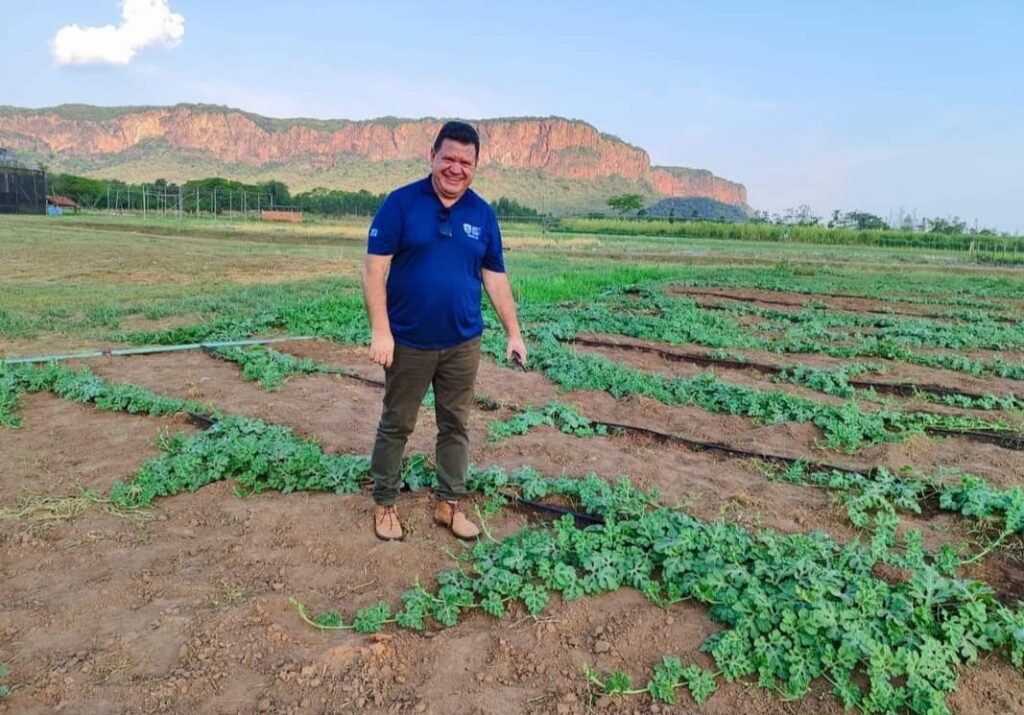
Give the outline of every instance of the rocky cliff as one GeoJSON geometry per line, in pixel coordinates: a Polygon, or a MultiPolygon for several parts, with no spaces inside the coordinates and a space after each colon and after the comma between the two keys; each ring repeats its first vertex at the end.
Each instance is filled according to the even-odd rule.
{"type": "MultiPolygon", "coordinates": [[[[423,162],[442,119],[386,119],[363,121],[290,119],[272,119],[226,108],[197,105],[109,108],[66,105],[49,109],[0,108],[0,144],[38,157],[53,169],[116,177],[119,165],[130,174],[123,178],[151,180],[161,176],[173,181],[197,178],[196,173],[176,175],[197,163],[206,171],[223,165],[222,175],[232,176],[230,168],[253,176],[292,167],[291,183],[296,190],[337,179],[357,163],[423,162]],[[191,163],[167,160],[174,157],[189,156],[191,163]]],[[[495,192],[514,198],[524,176],[573,184],[598,182],[605,193],[609,186],[635,188],[649,198],[672,196],[708,198],[743,207],[748,202],[744,186],[715,176],[710,172],[679,167],[652,167],[647,152],[580,121],[551,117],[479,120],[475,123],[481,134],[480,178],[495,192]]]]}

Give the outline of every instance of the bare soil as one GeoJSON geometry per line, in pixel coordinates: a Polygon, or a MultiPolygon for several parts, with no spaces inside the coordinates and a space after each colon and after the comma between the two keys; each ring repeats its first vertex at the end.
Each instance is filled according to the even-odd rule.
{"type": "MultiPolygon", "coordinates": [[[[891,314],[895,316],[926,317],[942,319],[938,314],[947,310],[956,310],[958,306],[951,304],[947,306],[835,295],[826,296],[813,294],[754,289],[678,286],[671,289],[670,294],[692,296],[704,305],[720,305],[724,301],[738,301],[773,309],[802,308],[808,303],[813,302],[830,310],[863,313],[891,314]]],[[[1004,304],[1010,309],[1020,308],[1019,301],[997,300],[990,301],[1004,304]]]]}
{"type": "MultiPolygon", "coordinates": [[[[241,499],[224,483],[159,501],[155,508],[129,519],[93,504],[64,519],[44,521],[28,509],[42,497],[77,497],[80,485],[103,493],[118,479],[128,479],[154,454],[159,433],[194,430],[186,421],[107,413],[45,395],[30,395],[24,400],[22,429],[0,428],[1,509],[22,509],[21,517],[0,519],[0,661],[9,666],[13,697],[0,702],[0,712],[21,713],[528,713],[792,713],[802,715],[843,712],[825,684],[799,702],[785,702],[748,682],[726,684],[699,710],[684,693],[676,707],[660,706],[648,698],[610,699],[590,692],[580,667],[627,670],[641,685],[665,653],[710,666],[699,645],[718,628],[701,605],[684,603],[663,612],[629,589],[567,603],[554,600],[540,620],[518,611],[501,620],[474,613],[449,630],[432,628],[421,634],[396,629],[376,636],[316,631],[302,623],[287,602],[294,595],[316,610],[338,608],[347,614],[383,598],[393,604],[418,576],[428,583],[466,547],[431,522],[432,497],[427,491],[404,494],[399,505],[409,536],[403,543],[379,543],[371,532],[370,495],[267,494],[241,499]]],[[[487,443],[487,423],[507,413],[474,411],[470,422],[474,463],[514,469],[527,463],[550,475],[625,475],[699,517],[791,532],[825,530],[842,542],[856,537],[841,508],[824,490],[771,483],[755,463],[633,437],[576,438],[546,427],[497,444],[487,443]]],[[[817,428],[800,424],[757,425],[745,418],[711,415],[693,407],[669,407],[643,397],[618,400],[597,392],[562,393],[539,373],[514,371],[483,363],[477,394],[516,405],[541,405],[554,399],[574,404],[588,417],[649,427],[749,449],[863,466],[966,467],[1003,486],[1024,482],[1024,457],[996,447],[924,438],[845,455],[821,451],[817,428]]],[[[380,408],[381,388],[336,374],[293,377],[273,394],[243,380],[237,367],[196,352],[89,361],[92,368],[109,380],[134,384],[291,427],[333,453],[369,453],[380,408]]],[[[1024,713],[1024,682],[1010,666],[994,657],[964,671],[951,706],[960,713],[1024,713]]],[[[383,376],[361,350],[317,341],[276,346],[377,380],[383,376]]],[[[941,514],[904,519],[904,527],[923,529],[928,545],[972,538],[967,520],[941,514]]],[[[408,451],[432,454],[435,426],[431,410],[424,408],[408,451]]],[[[1015,563],[1002,555],[978,572],[1013,593],[1015,563]]],[[[496,536],[512,533],[539,515],[508,509],[488,523],[496,536]]]]}

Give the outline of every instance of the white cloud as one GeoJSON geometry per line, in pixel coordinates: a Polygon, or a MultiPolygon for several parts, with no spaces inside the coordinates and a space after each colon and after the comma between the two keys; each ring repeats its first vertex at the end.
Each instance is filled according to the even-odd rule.
{"type": "Polygon", "coordinates": [[[180,14],[171,12],[168,6],[168,0],[122,0],[122,21],[118,26],[110,25],[83,28],[75,24],[65,26],[58,30],[51,43],[52,55],[58,65],[76,65],[99,64],[127,65],[140,49],[154,45],[177,46],[184,36],[184,17],[180,14]]]}

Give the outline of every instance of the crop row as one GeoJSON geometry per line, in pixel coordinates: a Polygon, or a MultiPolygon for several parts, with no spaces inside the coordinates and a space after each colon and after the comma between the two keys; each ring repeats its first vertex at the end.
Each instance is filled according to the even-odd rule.
{"type": "MultiPolygon", "coordinates": [[[[667,378],[632,370],[598,357],[571,354],[556,364],[550,355],[565,348],[549,341],[535,348],[534,361],[550,377],[565,387],[606,390],[617,397],[634,391],[654,397],[668,404],[694,404],[713,412],[745,415],[768,423],[788,420],[811,421],[822,428],[830,445],[854,450],[863,443],[899,439],[931,429],[940,429],[957,433],[972,430],[997,430],[1013,437],[1006,424],[990,420],[925,412],[910,413],[890,410],[867,413],[852,403],[836,408],[779,392],[767,392],[731,385],[707,373],[689,380],[667,378]]],[[[344,370],[297,359],[269,348],[257,347],[218,352],[220,356],[241,364],[245,378],[276,386],[288,373],[331,372],[346,374],[344,370]]],[[[548,415],[538,411],[520,412],[512,423],[494,423],[491,428],[492,439],[515,434],[540,424],[555,424],[555,418],[565,431],[573,431],[571,418],[552,413],[572,409],[557,404],[546,408],[548,415]]],[[[795,382],[820,379],[821,375],[796,372],[791,379],[795,382]]]]}
{"type": "MultiPolygon", "coordinates": [[[[201,488],[207,484],[229,478],[235,479],[241,492],[316,490],[355,492],[369,477],[369,462],[363,457],[324,455],[314,443],[296,439],[289,429],[242,417],[218,416],[210,421],[211,428],[194,436],[182,434],[161,438],[162,455],[147,463],[129,484],[117,484],[112,493],[113,502],[124,509],[150,505],[158,497],[201,488]]],[[[836,469],[809,471],[799,462],[782,471],[770,471],[771,477],[793,483],[827,487],[841,496],[854,526],[866,528],[870,519],[903,511],[919,513],[924,500],[938,501],[941,508],[988,521],[999,519],[1004,525],[996,544],[1024,531],[1024,489],[997,490],[978,477],[964,474],[957,483],[920,474],[912,478],[898,477],[880,468],[868,474],[836,469]]],[[[49,391],[69,401],[93,403],[98,409],[165,416],[182,411],[212,413],[210,409],[192,401],[166,397],[135,386],[110,383],[85,368],[77,371],[54,365],[17,369],[16,378],[29,391],[49,391]]],[[[540,410],[526,409],[507,422],[492,423],[491,436],[497,439],[526,432],[530,428],[544,423],[581,437],[607,433],[605,425],[585,418],[570,406],[552,403],[540,410]]],[[[405,477],[408,484],[416,488],[434,478],[424,473],[425,460],[419,458],[411,462],[405,477]]]]}
{"type": "Polygon", "coordinates": [[[1024,366],[999,359],[975,360],[959,355],[924,353],[910,349],[924,346],[937,347],[956,345],[958,349],[983,348],[999,349],[1023,343],[1024,331],[1016,327],[1012,333],[958,335],[953,327],[937,328],[931,333],[935,338],[934,344],[898,336],[864,335],[852,340],[843,340],[832,332],[828,322],[814,322],[822,317],[815,312],[808,321],[783,332],[782,337],[758,335],[743,327],[726,312],[703,309],[691,300],[666,298],[653,289],[641,292],[642,300],[615,300],[615,296],[609,296],[603,301],[574,306],[534,306],[524,309],[524,320],[538,331],[557,334],[565,340],[584,332],[617,334],[668,344],[695,344],[720,350],[737,349],[754,349],[777,353],[817,353],[840,358],[881,358],[978,375],[989,374],[1016,379],[1024,379],[1024,366]]]}
{"type": "MultiPolygon", "coordinates": [[[[782,535],[768,530],[755,535],[735,525],[701,522],[678,511],[656,506],[656,494],[640,492],[623,479],[613,486],[595,477],[547,479],[529,468],[513,474],[493,469],[472,471],[471,487],[492,499],[505,499],[511,492],[533,500],[559,496],[602,518],[603,524],[580,528],[567,516],[550,526],[529,527],[500,541],[484,540],[472,547],[459,568],[437,574],[435,590],[418,583],[402,596],[402,607],[393,614],[385,601],[362,611],[352,624],[367,632],[393,620],[403,627],[423,628],[429,618],[449,627],[475,608],[500,618],[517,602],[535,616],[547,608],[553,594],[565,601],[632,586],[663,608],[689,598],[708,606],[711,618],[726,627],[704,643],[716,663],[716,672],[687,670],[671,656],[661,661],[643,692],[671,703],[685,684],[696,698],[708,697],[715,679],[730,681],[751,676],[788,697],[803,697],[816,677],[827,677],[844,705],[866,712],[889,712],[903,707],[918,712],[948,712],[944,696],[955,688],[957,666],[974,663],[986,651],[1002,651],[1019,667],[1024,656],[1024,615],[999,603],[985,584],[948,577],[946,556],[928,554],[912,540],[894,557],[895,531],[875,516],[876,528],[870,545],[854,542],[841,547],[822,535],[782,535]],[[895,562],[909,571],[909,579],[891,584],[874,577],[872,570],[879,561],[895,562]]],[[[366,457],[324,455],[314,443],[299,440],[285,428],[229,416],[198,435],[165,439],[162,455],[145,464],[133,481],[115,486],[111,498],[123,507],[145,506],[158,497],[198,488],[217,479],[235,479],[241,493],[313,489],[352,492],[369,477],[366,457]]],[[[48,366],[25,371],[38,375],[32,387],[59,386],[68,399],[93,400],[111,409],[141,409],[144,390],[131,403],[106,400],[117,391],[89,373],[48,366]]],[[[408,463],[404,479],[413,488],[431,484],[435,477],[423,459],[408,463]]],[[[622,672],[603,678],[588,676],[614,693],[628,692],[622,672]]],[[[946,502],[962,509],[984,501],[968,488],[946,502]]],[[[1020,528],[1020,496],[1014,492],[1007,503],[1006,522],[1020,528]]],[[[309,617],[319,627],[345,627],[338,612],[309,617]]],[[[870,484],[849,488],[862,508],[870,484]]]]}
{"type": "Polygon", "coordinates": [[[857,379],[862,375],[885,372],[885,365],[878,363],[848,363],[832,368],[813,367],[802,364],[777,365],[747,360],[741,357],[732,357],[722,350],[717,350],[710,354],[677,351],[666,348],[592,337],[578,337],[568,342],[575,345],[631,350],[654,354],[671,361],[693,363],[704,366],[720,366],[744,370],[752,370],[769,375],[777,382],[786,382],[805,387],[830,395],[847,398],[860,397],[871,400],[878,400],[878,392],[910,396],[955,407],[985,410],[1008,410],[1024,408],[1024,403],[1014,395],[972,394],[941,386],[910,383],[894,383],[857,379]]]}

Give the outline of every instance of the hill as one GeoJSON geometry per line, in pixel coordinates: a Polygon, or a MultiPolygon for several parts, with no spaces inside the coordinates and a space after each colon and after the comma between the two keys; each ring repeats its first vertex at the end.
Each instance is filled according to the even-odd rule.
{"type": "Polygon", "coordinates": [[[719,220],[731,222],[741,222],[749,220],[753,214],[748,207],[737,206],[702,197],[683,198],[679,197],[674,197],[661,200],[647,209],[647,216],[662,218],[675,218],[683,220],[719,220]]]}
{"type": "MultiPolygon", "coordinates": [[[[385,191],[425,174],[427,150],[443,120],[437,118],[407,119],[390,117],[370,120],[275,119],[220,106],[183,104],[170,107],[101,107],[73,104],[39,110],[0,106],[0,144],[48,166],[50,170],[132,181],[151,181],[161,178],[177,182],[214,174],[244,181],[281,180],[296,192],[319,186],[349,190],[385,191]]],[[[610,195],[639,192],[649,204],[667,197],[705,198],[741,208],[747,205],[746,187],[703,170],[678,167],[652,166],[648,152],[579,120],[548,116],[474,120],[483,140],[476,189],[489,198],[504,196],[551,213],[602,208],[610,195]]]]}

